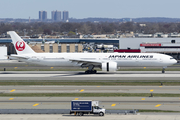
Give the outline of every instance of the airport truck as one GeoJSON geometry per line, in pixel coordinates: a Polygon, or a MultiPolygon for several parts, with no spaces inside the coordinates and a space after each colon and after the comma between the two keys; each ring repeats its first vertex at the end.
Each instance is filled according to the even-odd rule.
{"type": "Polygon", "coordinates": [[[83,116],[85,114],[99,114],[99,116],[104,116],[105,112],[105,109],[99,107],[99,101],[85,100],[72,100],[71,103],[71,107],[70,114],[74,113],[76,115],[83,116]]]}

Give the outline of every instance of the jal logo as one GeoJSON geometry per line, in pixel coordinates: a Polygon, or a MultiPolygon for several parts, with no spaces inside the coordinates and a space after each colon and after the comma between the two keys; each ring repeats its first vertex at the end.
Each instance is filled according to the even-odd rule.
{"type": "Polygon", "coordinates": [[[17,41],[15,46],[16,48],[16,50],[21,51],[23,51],[25,48],[25,43],[22,41],[17,41]]]}

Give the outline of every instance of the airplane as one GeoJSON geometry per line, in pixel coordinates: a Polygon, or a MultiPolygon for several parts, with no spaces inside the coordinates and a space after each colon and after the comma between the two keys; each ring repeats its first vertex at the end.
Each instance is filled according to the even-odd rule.
{"type": "Polygon", "coordinates": [[[162,67],[162,73],[164,73],[166,67],[174,64],[178,62],[172,57],[164,54],[154,53],[37,53],[33,51],[29,45],[24,42],[22,38],[14,31],[9,31],[8,34],[10,35],[14,45],[14,47],[17,53],[17,55],[11,55],[10,57],[19,61],[36,64],[40,65],[49,66],[54,67],[52,66],[61,67],[70,67],[75,66],[82,67],[82,68],[86,67],[89,69],[84,72],[88,74],[90,73],[94,73],[98,72],[93,68],[99,68],[103,71],[109,72],[113,72],[117,70],[118,68],[123,67],[162,67]]]}

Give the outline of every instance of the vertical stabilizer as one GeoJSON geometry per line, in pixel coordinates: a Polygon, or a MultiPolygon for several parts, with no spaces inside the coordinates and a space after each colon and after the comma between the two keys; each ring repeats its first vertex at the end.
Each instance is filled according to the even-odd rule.
{"type": "Polygon", "coordinates": [[[14,31],[9,31],[8,34],[9,34],[11,38],[15,49],[18,55],[25,54],[30,54],[35,53],[32,49],[28,44],[27,45],[25,41],[24,43],[24,40],[14,31]]]}

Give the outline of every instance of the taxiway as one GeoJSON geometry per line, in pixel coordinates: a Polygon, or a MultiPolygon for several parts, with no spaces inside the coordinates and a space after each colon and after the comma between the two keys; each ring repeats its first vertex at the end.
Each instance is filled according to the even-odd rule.
{"type": "Polygon", "coordinates": [[[76,86],[71,86],[65,85],[67,86],[55,85],[50,85],[45,86],[37,85],[29,85],[31,86],[25,85],[27,86],[0,86],[0,93],[164,93],[175,94],[179,94],[180,92],[180,86],[82,86],[84,85],[76,86]]]}
{"type": "Polygon", "coordinates": [[[93,120],[91,119],[96,120],[179,120],[180,118],[180,117],[179,113],[173,114],[169,114],[165,113],[167,114],[161,114],[159,115],[155,114],[149,115],[150,114],[139,115],[120,115],[114,114],[110,115],[106,115],[103,117],[91,115],[83,116],[84,117],[80,116],[76,116],[67,114],[60,115],[62,114],[54,115],[23,115],[25,114],[18,115],[12,114],[14,115],[8,115],[10,114],[5,115],[1,115],[1,116],[0,120],[9,120],[13,118],[13,120],[18,120],[22,119],[29,120],[73,120],[71,119],[76,120],[93,120]]]}
{"type": "Polygon", "coordinates": [[[0,102],[1,109],[70,109],[70,101],[73,100],[91,100],[100,101],[100,107],[102,107],[108,109],[112,109],[116,110],[123,109],[131,109],[129,110],[138,109],[146,109],[159,110],[163,110],[180,111],[180,99],[177,97],[170,98],[168,97],[1,97],[0,102]]]}
{"type": "Polygon", "coordinates": [[[113,72],[109,73],[100,71],[99,70],[97,74],[85,74],[84,71],[1,71],[0,74],[0,80],[180,80],[180,71],[166,71],[166,73],[162,73],[159,71],[121,71],[113,72]]]}

